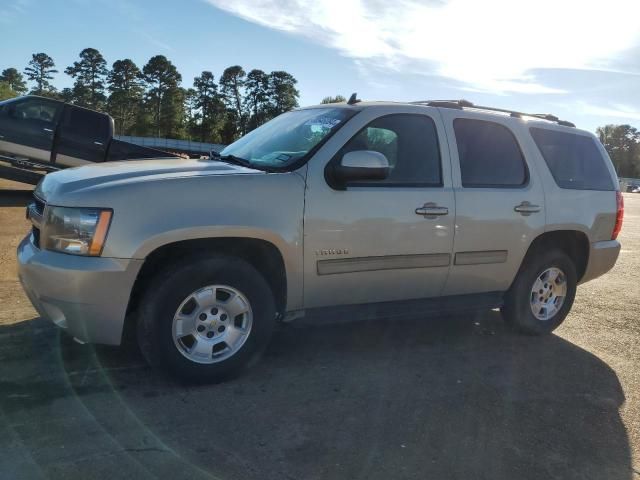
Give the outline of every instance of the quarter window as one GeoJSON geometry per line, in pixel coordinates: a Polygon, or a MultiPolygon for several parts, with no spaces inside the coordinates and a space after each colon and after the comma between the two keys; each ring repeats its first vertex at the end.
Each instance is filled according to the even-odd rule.
{"type": "Polygon", "coordinates": [[[522,153],[512,132],[506,127],[498,123],[480,120],[459,118],[454,121],[454,128],[460,164],[462,187],[515,187],[524,185],[527,181],[527,170],[522,153]]]}
{"type": "Polygon", "coordinates": [[[557,184],[560,188],[571,189],[600,190],[614,190],[615,188],[604,158],[597,146],[593,138],[582,135],[540,128],[531,127],[530,132],[557,184]]]}
{"type": "Polygon", "coordinates": [[[390,173],[386,179],[377,181],[359,181],[349,182],[350,186],[442,186],[440,154],[436,128],[432,119],[424,115],[394,114],[378,118],[373,121],[351,139],[338,153],[337,158],[341,159],[343,155],[351,151],[368,150],[379,152],[385,155],[390,165],[390,173]]]}

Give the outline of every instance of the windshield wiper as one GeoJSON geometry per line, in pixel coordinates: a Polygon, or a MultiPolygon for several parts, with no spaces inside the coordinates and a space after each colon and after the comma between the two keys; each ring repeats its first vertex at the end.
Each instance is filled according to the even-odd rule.
{"type": "Polygon", "coordinates": [[[232,155],[221,155],[217,152],[211,152],[211,159],[221,161],[226,163],[240,165],[240,166],[251,167],[251,162],[242,158],[232,155]]]}

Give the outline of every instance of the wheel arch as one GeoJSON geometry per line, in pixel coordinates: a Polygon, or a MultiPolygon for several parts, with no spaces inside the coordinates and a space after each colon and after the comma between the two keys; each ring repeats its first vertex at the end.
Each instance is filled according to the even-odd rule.
{"type": "Polygon", "coordinates": [[[588,237],[584,232],[577,230],[555,230],[542,233],[531,242],[522,262],[519,271],[523,268],[529,258],[539,252],[554,248],[558,248],[568,255],[575,265],[578,283],[583,278],[589,261],[590,243],[588,237]]]}
{"type": "Polygon", "coordinates": [[[167,266],[188,258],[203,252],[211,252],[235,256],[244,259],[260,272],[271,287],[279,314],[285,314],[287,303],[287,277],[284,258],[280,250],[272,243],[264,239],[241,237],[219,237],[182,240],[168,243],[156,248],[147,255],[134,283],[127,308],[127,318],[132,317],[138,306],[145,289],[157,273],[167,266]]]}

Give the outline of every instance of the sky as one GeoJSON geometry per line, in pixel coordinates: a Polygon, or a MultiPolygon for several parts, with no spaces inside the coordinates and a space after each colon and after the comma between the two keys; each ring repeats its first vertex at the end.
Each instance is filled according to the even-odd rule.
{"type": "MultiPolygon", "coordinates": [[[[535,113],[552,113],[589,131],[608,123],[628,123],[640,128],[640,1],[631,0],[314,0],[0,0],[0,69],[15,67],[22,71],[34,52],[45,52],[53,58],[60,72],[75,60],[84,47],[99,49],[110,64],[117,59],[132,58],[141,68],[152,55],[166,55],[183,75],[183,86],[190,87],[195,76],[208,69],[218,78],[226,66],[241,64],[244,69],[287,70],[298,80],[301,107],[318,103],[324,96],[357,93],[362,100],[409,101],[431,99],[466,99],[475,103],[535,113]]],[[[57,89],[72,85],[72,78],[59,72],[53,82],[57,89]]]]}

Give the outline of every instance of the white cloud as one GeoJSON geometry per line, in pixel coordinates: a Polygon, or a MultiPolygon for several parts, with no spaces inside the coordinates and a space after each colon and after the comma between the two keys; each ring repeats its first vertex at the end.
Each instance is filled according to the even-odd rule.
{"type": "Polygon", "coordinates": [[[206,0],[212,5],[257,24],[298,35],[338,50],[342,54],[372,66],[410,73],[435,74],[461,82],[474,90],[496,92],[557,93],[562,91],[539,83],[531,72],[537,69],[565,68],[578,69],[606,68],[626,50],[637,44],[640,36],[637,20],[640,16],[640,2],[636,0],[609,0],[605,3],[591,0],[365,0],[206,0]]]}
{"type": "Polygon", "coordinates": [[[604,107],[582,102],[578,102],[578,110],[584,114],[602,117],[610,117],[620,119],[625,119],[640,120],[640,111],[626,105],[615,104],[613,105],[604,107]]]}

